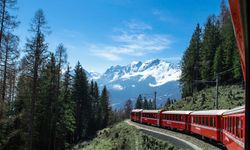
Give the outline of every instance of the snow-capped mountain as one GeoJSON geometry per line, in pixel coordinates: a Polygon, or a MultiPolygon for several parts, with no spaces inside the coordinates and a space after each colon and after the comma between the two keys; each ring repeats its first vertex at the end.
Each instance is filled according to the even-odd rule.
{"type": "Polygon", "coordinates": [[[170,63],[165,60],[156,59],[152,59],[144,62],[138,61],[134,61],[129,64],[125,66],[115,65],[117,66],[112,66],[108,69],[107,69],[105,73],[101,75],[97,73],[93,72],[86,73],[90,80],[91,79],[95,80],[102,86],[106,85],[110,93],[111,103],[119,107],[123,104],[123,102],[129,98],[134,99],[140,94],[142,94],[148,98],[152,98],[155,90],[157,94],[158,105],[163,104],[166,99],[170,97],[178,99],[180,96],[179,78],[181,73],[179,65],[177,64],[170,63]]]}

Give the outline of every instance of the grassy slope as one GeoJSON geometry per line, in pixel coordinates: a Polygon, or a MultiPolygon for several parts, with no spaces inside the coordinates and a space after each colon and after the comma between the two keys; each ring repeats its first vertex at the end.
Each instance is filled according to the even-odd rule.
{"type": "Polygon", "coordinates": [[[77,150],[127,150],[133,150],[164,149],[177,149],[177,148],[165,142],[152,137],[144,134],[140,131],[134,127],[130,126],[124,122],[121,122],[109,128],[106,128],[102,130],[98,133],[98,136],[85,146],[83,146],[79,145],[74,148],[77,150]],[[79,147],[83,147],[84,148],[79,148],[79,147]]]}
{"type": "MultiPolygon", "coordinates": [[[[214,104],[216,92],[215,86],[201,91],[197,93],[196,94],[195,92],[193,97],[189,97],[185,99],[182,99],[167,107],[167,109],[174,110],[201,110],[214,109],[214,104]]],[[[219,109],[231,109],[235,107],[244,105],[244,91],[241,86],[235,85],[231,86],[220,86],[219,89],[219,97],[218,99],[219,109]]]]}

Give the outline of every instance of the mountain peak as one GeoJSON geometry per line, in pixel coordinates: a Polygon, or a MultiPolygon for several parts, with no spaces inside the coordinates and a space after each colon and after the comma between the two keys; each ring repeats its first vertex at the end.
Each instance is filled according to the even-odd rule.
{"type": "MultiPolygon", "coordinates": [[[[157,91],[162,97],[166,98],[171,96],[176,97],[180,96],[179,87],[179,78],[181,74],[181,71],[179,66],[162,59],[152,59],[143,62],[139,61],[133,61],[125,66],[118,65],[112,66],[106,70],[104,74],[100,75],[96,80],[100,85],[106,85],[109,89],[111,93],[111,98],[113,102],[128,98],[137,96],[141,93],[149,93],[153,91],[157,91]]],[[[90,74],[91,77],[91,73],[90,74]]]]}
{"type": "Polygon", "coordinates": [[[145,80],[150,77],[154,79],[155,80],[148,84],[153,87],[155,86],[159,86],[171,81],[179,80],[180,72],[180,70],[178,66],[170,63],[165,60],[159,59],[152,59],[146,61],[142,63],[141,61],[133,61],[129,64],[125,66],[115,65],[117,66],[112,66],[108,69],[106,71],[100,78],[100,80],[102,80],[106,82],[107,83],[111,83],[115,81],[124,80],[128,80],[132,78],[138,78],[138,82],[145,80]]]}

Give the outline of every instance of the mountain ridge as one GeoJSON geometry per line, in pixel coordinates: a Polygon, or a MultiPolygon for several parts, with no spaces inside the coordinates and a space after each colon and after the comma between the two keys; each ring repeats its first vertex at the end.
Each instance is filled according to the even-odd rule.
{"type": "MultiPolygon", "coordinates": [[[[101,89],[105,84],[110,92],[111,105],[122,105],[125,100],[129,99],[135,100],[139,94],[148,93],[153,93],[157,90],[158,95],[157,95],[159,103],[158,105],[164,104],[164,99],[170,98],[179,99],[180,97],[180,91],[179,80],[181,73],[180,66],[176,63],[171,63],[166,60],[160,59],[151,59],[144,62],[138,61],[134,61],[128,64],[123,66],[119,65],[112,66],[107,69],[103,74],[101,74],[94,72],[87,72],[88,79],[96,81],[100,85],[101,89]]],[[[147,96],[148,98],[152,98],[154,96],[147,96]]]]}

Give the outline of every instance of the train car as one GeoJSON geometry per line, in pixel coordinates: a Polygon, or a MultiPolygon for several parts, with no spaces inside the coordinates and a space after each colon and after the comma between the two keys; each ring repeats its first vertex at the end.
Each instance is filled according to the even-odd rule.
{"type": "Polygon", "coordinates": [[[161,112],[164,110],[143,110],[142,113],[141,123],[147,124],[155,126],[159,126],[160,124],[160,120],[161,112]]]}
{"type": "Polygon", "coordinates": [[[134,109],[133,111],[132,109],[130,116],[130,120],[133,121],[141,123],[141,111],[142,113],[143,109],[134,109]]]}
{"type": "Polygon", "coordinates": [[[161,123],[160,121],[161,127],[166,127],[183,131],[189,132],[190,128],[190,116],[189,116],[192,111],[163,111],[161,114],[161,123]]]}
{"type": "Polygon", "coordinates": [[[239,150],[243,150],[244,148],[245,135],[244,131],[245,127],[245,106],[241,106],[236,108],[235,108],[228,111],[224,112],[222,116],[223,120],[222,139],[222,143],[228,148],[226,149],[239,150]]]}
{"type": "Polygon", "coordinates": [[[212,139],[216,141],[221,141],[221,135],[220,135],[222,127],[222,114],[228,110],[206,110],[204,111],[195,111],[191,113],[190,112],[191,120],[191,125],[190,132],[193,133],[201,135],[202,137],[206,137],[212,139]]]}

